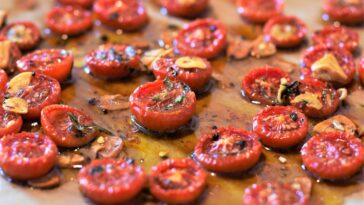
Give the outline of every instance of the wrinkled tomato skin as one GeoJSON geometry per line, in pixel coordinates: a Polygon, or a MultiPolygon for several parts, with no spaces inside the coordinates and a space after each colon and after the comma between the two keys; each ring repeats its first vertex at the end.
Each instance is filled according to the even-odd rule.
{"type": "Polygon", "coordinates": [[[187,158],[183,159],[169,159],[164,161],[153,167],[149,177],[150,190],[153,196],[162,201],[166,202],[170,204],[183,204],[192,202],[198,198],[206,187],[207,173],[192,160],[187,158]],[[166,180],[167,176],[163,176],[167,171],[171,171],[171,169],[185,170],[187,173],[180,179],[185,182],[189,179],[189,183],[187,187],[177,188],[167,188],[162,186],[160,180],[166,180]]]}
{"type": "Polygon", "coordinates": [[[305,143],[301,150],[301,154],[303,162],[308,171],[323,179],[334,180],[339,180],[349,178],[360,170],[364,162],[364,145],[359,139],[354,136],[341,132],[335,132],[331,133],[324,133],[315,135],[305,143]]]}
{"type": "Polygon", "coordinates": [[[261,155],[262,150],[262,146],[257,137],[254,133],[241,129],[229,127],[227,128],[221,128],[213,130],[212,132],[204,135],[198,142],[195,148],[194,154],[194,158],[205,168],[209,170],[224,173],[228,173],[239,172],[247,170],[251,168],[258,162],[261,155]],[[230,135],[236,135],[241,136],[245,141],[245,145],[250,147],[244,148],[245,150],[238,154],[231,155],[225,156],[221,154],[212,154],[210,149],[206,147],[213,143],[213,137],[216,135],[221,137],[225,134],[230,135]]]}
{"type": "Polygon", "coordinates": [[[81,8],[77,8],[72,6],[65,6],[61,7],[56,7],[49,11],[46,17],[45,23],[48,28],[53,32],[59,34],[65,34],[71,36],[77,35],[82,33],[92,27],[92,16],[90,12],[81,8]]]}
{"type": "Polygon", "coordinates": [[[181,17],[192,18],[198,16],[207,9],[209,2],[209,0],[196,0],[194,3],[190,4],[184,4],[186,5],[180,4],[178,0],[161,0],[161,4],[163,7],[167,9],[168,13],[172,15],[181,17]]]}
{"type": "Polygon", "coordinates": [[[80,170],[78,178],[81,192],[82,192],[93,201],[99,204],[119,204],[127,201],[131,199],[137,195],[142,189],[147,179],[146,175],[143,170],[140,166],[134,164],[130,164],[125,161],[119,161],[112,159],[102,159],[100,160],[95,160],[85,167],[80,170]],[[102,171],[97,171],[97,173],[93,173],[92,169],[93,170],[101,169],[101,167],[102,171]],[[122,182],[122,180],[131,180],[126,182],[122,182]],[[109,168],[105,167],[109,165],[109,168]],[[118,168],[116,171],[116,167],[118,168]]]}
{"type": "Polygon", "coordinates": [[[94,0],[56,0],[63,5],[68,5],[78,7],[88,8],[92,5],[94,0]]]}
{"type": "Polygon", "coordinates": [[[315,32],[312,38],[313,43],[316,45],[325,45],[328,47],[340,47],[345,49],[351,52],[355,51],[359,44],[359,34],[356,32],[350,29],[344,27],[328,26],[320,30],[315,32]],[[341,39],[345,37],[345,40],[341,40],[341,39]]]}
{"type": "MultiPolygon", "coordinates": [[[[250,71],[243,77],[242,84],[242,90],[245,96],[246,96],[252,101],[257,101],[257,102],[269,105],[275,105],[276,103],[276,99],[278,90],[280,83],[280,79],[282,78],[286,78],[289,82],[290,80],[288,74],[279,68],[267,67],[263,67],[261,68],[256,68],[250,71]],[[263,96],[259,93],[255,93],[252,87],[252,86],[257,79],[262,78],[260,77],[264,77],[268,79],[276,79],[277,82],[271,87],[276,89],[274,95],[274,100],[271,100],[266,97],[263,96]]],[[[272,97],[273,99],[273,96],[269,96],[272,97]]]]}
{"type": "Polygon", "coordinates": [[[197,69],[199,68],[191,69],[185,69],[181,68],[175,63],[177,59],[160,58],[152,64],[152,68],[153,72],[157,79],[163,79],[167,77],[175,78],[183,82],[190,86],[192,90],[196,91],[200,90],[206,86],[211,77],[212,73],[212,67],[207,59],[203,59],[204,63],[205,63],[206,67],[205,69],[197,69]],[[175,71],[175,77],[173,75],[175,71]]]}
{"type": "Polygon", "coordinates": [[[305,23],[300,19],[294,16],[277,16],[272,18],[265,24],[263,32],[276,46],[284,48],[288,48],[295,47],[299,45],[304,41],[307,31],[307,27],[305,23]],[[289,24],[292,26],[294,26],[297,30],[293,35],[288,38],[284,39],[278,39],[274,37],[271,33],[273,26],[278,25],[283,25],[281,24],[286,25],[284,24],[289,24]]]}
{"type": "Polygon", "coordinates": [[[74,114],[78,119],[82,119],[82,125],[89,125],[93,123],[93,120],[83,112],[75,108],[65,105],[49,105],[42,110],[41,115],[41,124],[45,133],[59,146],[69,148],[74,148],[79,147],[85,145],[91,141],[96,138],[99,133],[97,130],[93,129],[86,133],[81,136],[78,136],[69,129],[72,125],[72,123],[69,118],[68,114],[74,114]]]}
{"type": "Polygon", "coordinates": [[[273,17],[279,15],[283,13],[284,5],[284,4],[283,0],[238,0],[237,2],[238,10],[239,14],[245,19],[252,22],[257,23],[264,23],[273,17]],[[264,8],[266,4],[270,8],[264,8]]]}
{"type": "Polygon", "coordinates": [[[6,86],[7,83],[9,78],[8,77],[7,73],[2,69],[0,69],[0,92],[3,92],[5,90],[6,86]]]}
{"type": "Polygon", "coordinates": [[[16,63],[17,65],[17,69],[21,72],[38,72],[43,74],[54,78],[61,82],[66,80],[69,76],[71,74],[71,70],[73,65],[73,55],[65,50],[55,49],[44,49],[42,50],[38,50],[34,52],[28,54],[19,59],[16,63]]]}
{"type": "Polygon", "coordinates": [[[196,56],[209,59],[216,57],[221,52],[225,49],[227,42],[227,29],[220,21],[208,18],[206,19],[199,19],[185,25],[183,29],[179,31],[174,41],[174,47],[177,52],[183,55],[196,56]],[[204,45],[195,46],[196,42],[201,43],[202,41],[204,45]],[[205,42],[207,40],[211,41],[213,42],[205,42]],[[209,34],[211,36],[205,36],[209,34]],[[209,39],[205,38],[209,37],[209,39]],[[208,43],[208,45],[204,44],[208,43]]]}
{"type": "Polygon", "coordinates": [[[168,132],[173,131],[188,123],[191,119],[194,113],[196,105],[196,99],[195,95],[192,91],[188,91],[188,92],[183,103],[179,108],[167,111],[159,110],[152,110],[147,106],[145,100],[142,98],[151,97],[148,93],[158,92],[165,87],[165,86],[162,80],[156,80],[156,81],[147,83],[140,86],[134,91],[130,97],[129,101],[130,105],[130,110],[132,114],[140,125],[148,129],[159,132],[168,132]]]}
{"type": "Polygon", "coordinates": [[[331,20],[336,21],[338,21],[342,23],[350,25],[357,24],[364,22],[364,1],[360,0],[360,5],[355,6],[351,5],[340,5],[340,1],[336,0],[325,0],[324,2],[323,9],[324,13],[328,14],[329,15],[331,20]]]}
{"type": "Polygon", "coordinates": [[[364,58],[362,58],[359,63],[359,77],[361,81],[362,85],[364,85],[364,58]]]}
{"type": "Polygon", "coordinates": [[[33,23],[29,21],[23,21],[21,22],[16,22],[8,24],[3,28],[1,29],[0,33],[0,37],[3,38],[7,39],[17,44],[18,47],[22,50],[29,50],[36,47],[41,39],[41,34],[39,28],[33,23]],[[17,40],[13,38],[9,37],[9,31],[10,31],[16,26],[23,26],[27,29],[29,29],[31,37],[32,38],[27,41],[22,41],[21,39],[17,40]]]}
{"type": "Polygon", "coordinates": [[[21,130],[23,122],[22,117],[19,115],[18,114],[5,111],[1,106],[0,109],[0,138],[8,134],[17,133],[21,130]],[[11,124],[8,122],[13,121],[11,124]]]}
{"type": "Polygon", "coordinates": [[[148,23],[149,19],[147,12],[142,1],[138,0],[96,0],[94,4],[93,9],[98,19],[104,24],[115,29],[121,29],[127,31],[135,31],[140,29],[148,23]],[[119,8],[120,9],[115,8],[117,3],[121,2],[123,6],[119,8]]]}
{"type": "Polygon", "coordinates": [[[309,128],[308,120],[302,112],[296,108],[291,106],[275,106],[273,107],[267,107],[262,110],[254,117],[253,122],[253,131],[257,134],[264,144],[270,147],[276,148],[280,148],[285,149],[297,145],[302,142],[308,133],[308,126],[309,128]],[[294,117],[296,120],[292,119],[291,114],[292,116],[294,112],[294,117]],[[270,119],[274,121],[266,121],[270,119]],[[277,130],[273,130],[273,129],[281,128],[277,130]],[[278,119],[279,116],[283,119],[278,119]],[[280,123],[282,124],[275,124],[280,123]],[[286,130],[291,129],[293,130],[286,130]]]}
{"type": "Polygon", "coordinates": [[[126,50],[133,47],[127,45],[121,44],[105,44],[100,46],[96,49],[87,54],[86,59],[86,63],[90,70],[93,75],[100,78],[114,79],[127,77],[130,73],[132,69],[138,68],[140,59],[137,55],[132,55],[127,54],[126,50]],[[105,59],[100,59],[100,53],[104,53],[102,52],[106,53],[105,59]],[[127,60],[122,59],[118,60],[116,56],[120,56],[122,58],[126,57],[127,60]],[[110,52],[110,49],[113,49],[113,53],[110,52]],[[110,59],[112,55],[112,61],[110,59]]]}
{"type": "Polygon", "coordinates": [[[45,135],[36,133],[32,133],[22,132],[23,133],[12,134],[4,136],[0,140],[0,166],[6,175],[13,179],[20,180],[25,180],[37,178],[46,175],[54,166],[57,160],[57,148],[55,144],[45,135]]]}
{"type": "Polygon", "coordinates": [[[341,84],[345,85],[349,84],[353,79],[355,75],[355,62],[353,57],[351,53],[345,49],[337,47],[330,47],[322,45],[318,45],[318,46],[311,47],[306,50],[303,55],[302,62],[302,66],[301,73],[303,78],[310,78],[312,77],[312,73],[311,66],[318,60],[323,57],[326,53],[330,53],[334,55],[338,62],[341,67],[343,67],[343,70],[347,76],[347,79],[341,84]]]}

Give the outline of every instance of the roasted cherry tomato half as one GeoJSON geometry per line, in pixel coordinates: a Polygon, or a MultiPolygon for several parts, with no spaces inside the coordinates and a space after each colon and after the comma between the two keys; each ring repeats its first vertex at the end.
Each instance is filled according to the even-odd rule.
{"type": "Polygon", "coordinates": [[[331,20],[338,21],[345,24],[356,24],[364,22],[364,0],[325,0],[324,3],[323,9],[326,14],[328,14],[331,20]]]}
{"type": "Polygon", "coordinates": [[[39,72],[46,75],[54,78],[58,80],[58,81],[62,81],[66,80],[69,75],[70,75],[73,64],[73,57],[71,53],[65,50],[57,49],[44,49],[42,50],[38,50],[26,55],[21,58],[16,62],[17,68],[20,72],[39,72]]]}
{"type": "Polygon", "coordinates": [[[245,130],[230,127],[228,128],[221,128],[213,130],[211,133],[206,134],[200,139],[195,148],[194,154],[194,158],[204,167],[212,171],[222,172],[227,173],[244,171],[254,166],[259,160],[262,150],[262,145],[258,140],[257,136],[252,133],[245,130]]]}
{"type": "Polygon", "coordinates": [[[17,44],[20,49],[23,50],[28,50],[33,48],[37,46],[41,38],[40,30],[39,29],[34,23],[26,21],[22,22],[19,22],[11,23],[7,25],[3,28],[2,29],[0,33],[0,37],[4,37],[9,40],[17,44]]]}
{"type": "Polygon", "coordinates": [[[37,178],[45,175],[52,169],[55,164],[57,160],[57,148],[53,141],[45,135],[37,133],[33,133],[21,132],[23,133],[12,134],[6,135],[0,139],[0,166],[3,171],[7,175],[11,178],[18,180],[25,180],[37,178]]]}
{"type": "Polygon", "coordinates": [[[198,198],[203,191],[206,185],[207,173],[192,160],[187,158],[185,159],[169,159],[162,162],[152,168],[149,179],[150,190],[153,196],[162,201],[172,204],[177,204],[188,203],[192,202],[198,198]]]}
{"type": "Polygon", "coordinates": [[[243,95],[247,96],[251,100],[255,103],[261,103],[271,105],[279,104],[277,97],[278,96],[278,92],[282,79],[286,79],[286,81],[290,81],[289,75],[279,68],[265,67],[261,68],[256,68],[252,70],[243,78],[242,83],[242,89],[243,95]]]}
{"type": "Polygon", "coordinates": [[[96,49],[87,54],[86,59],[86,63],[90,70],[92,74],[96,76],[96,77],[113,79],[116,78],[121,78],[125,77],[129,75],[132,69],[138,68],[140,65],[140,57],[136,53],[135,49],[131,46],[123,44],[105,44],[100,46],[96,49]]]}
{"type": "Polygon", "coordinates": [[[359,63],[359,77],[361,81],[361,82],[364,86],[364,58],[362,58],[359,63]]]}
{"type": "Polygon", "coordinates": [[[196,98],[194,93],[190,90],[189,86],[183,83],[171,81],[171,80],[167,78],[165,79],[147,83],[138,87],[132,94],[130,97],[130,110],[137,123],[146,128],[154,131],[161,132],[174,131],[189,122],[193,116],[196,105],[196,98]]]}
{"type": "Polygon", "coordinates": [[[303,190],[293,186],[292,184],[287,184],[276,182],[260,182],[249,187],[245,189],[243,200],[243,205],[307,205],[309,197],[306,196],[303,190]]]}
{"type": "Polygon", "coordinates": [[[276,106],[272,107],[267,107],[262,110],[254,117],[253,122],[253,129],[254,133],[258,135],[265,145],[275,148],[288,148],[299,144],[305,138],[308,133],[308,120],[302,112],[296,108],[291,106],[276,106]]]}
{"type": "Polygon", "coordinates": [[[323,179],[336,180],[350,177],[360,170],[364,162],[364,146],[362,142],[354,136],[341,132],[334,132],[332,133],[324,133],[313,136],[312,138],[305,143],[301,150],[301,154],[303,163],[308,170],[315,175],[323,179]]]}
{"type": "Polygon", "coordinates": [[[284,5],[284,4],[283,0],[239,0],[237,1],[238,7],[238,11],[243,18],[252,22],[257,23],[264,23],[273,17],[279,15],[283,13],[284,5]]]}
{"type": "Polygon", "coordinates": [[[66,6],[64,7],[56,7],[49,11],[46,17],[45,23],[48,28],[53,32],[59,34],[65,34],[70,36],[79,34],[84,32],[92,26],[92,16],[90,12],[81,8],[70,6],[66,6]]]}
{"type": "Polygon", "coordinates": [[[226,47],[227,41],[227,31],[224,25],[220,21],[212,19],[200,19],[192,22],[188,24],[180,31],[178,33],[174,41],[174,45],[177,52],[181,53],[183,55],[198,56],[204,58],[212,58],[217,56],[226,47]]]}
{"type": "Polygon", "coordinates": [[[338,108],[340,104],[340,93],[331,86],[333,85],[317,80],[318,79],[307,78],[307,79],[300,81],[295,92],[289,97],[290,104],[302,110],[304,114],[310,117],[316,117],[320,118],[328,116],[335,112],[338,108]]]}
{"type": "Polygon", "coordinates": [[[56,0],[60,3],[64,5],[68,5],[78,7],[88,8],[92,5],[94,0],[56,0]]]}
{"type": "Polygon", "coordinates": [[[60,101],[61,97],[61,88],[59,82],[55,79],[39,73],[31,72],[24,72],[19,74],[9,81],[5,94],[5,100],[3,104],[3,108],[23,115],[24,118],[29,119],[37,119],[40,115],[42,109],[47,105],[56,104],[60,101]]]}
{"type": "Polygon", "coordinates": [[[305,23],[300,19],[294,16],[277,16],[272,18],[265,24],[264,29],[264,33],[276,46],[281,47],[285,47],[285,48],[297,46],[302,43],[305,37],[307,32],[307,28],[305,23]]]}
{"type": "Polygon", "coordinates": [[[120,161],[112,159],[103,159],[101,160],[95,160],[80,170],[78,178],[80,186],[80,190],[93,201],[99,204],[119,204],[128,201],[137,195],[141,190],[147,180],[147,178],[142,168],[135,164],[128,161],[120,161]]]}
{"type": "Polygon", "coordinates": [[[343,27],[331,26],[327,26],[329,27],[326,27],[321,30],[315,32],[312,38],[314,44],[317,45],[325,45],[328,47],[339,47],[344,48],[351,52],[355,51],[359,44],[359,34],[356,32],[350,29],[343,27]]]}
{"type": "Polygon", "coordinates": [[[161,3],[163,7],[167,9],[168,13],[172,15],[189,18],[201,15],[207,8],[208,4],[209,4],[209,0],[161,0],[161,3]]]}
{"type": "Polygon", "coordinates": [[[304,78],[309,77],[317,78],[317,79],[343,85],[349,84],[353,79],[355,75],[355,64],[354,59],[351,53],[345,49],[337,47],[329,47],[321,45],[309,48],[305,52],[302,59],[302,69],[301,71],[304,78]]]}
{"type": "Polygon", "coordinates": [[[0,108],[0,138],[5,135],[19,132],[21,129],[23,122],[22,117],[19,115],[18,114],[6,111],[1,107],[0,108]]]}
{"type": "Polygon", "coordinates": [[[2,69],[0,69],[0,92],[3,92],[5,90],[7,82],[8,82],[8,76],[6,72],[2,69]]]}
{"type": "Polygon", "coordinates": [[[64,147],[73,148],[82,146],[88,143],[94,139],[98,136],[99,132],[92,119],[87,115],[83,112],[75,108],[65,105],[51,105],[44,108],[41,113],[41,124],[45,133],[59,146],[64,147]]]}
{"type": "Polygon", "coordinates": [[[188,56],[184,56],[177,58],[160,58],[152,63],[152,69],[155,76],[159,79],[163,79],[167,77],[174,78],[183,82],[189,85],[192,90],[197,91],[202,89],[207,84],[211,77],[212,73],[212,67],[208,60],[203,58],[188,56]]]}
{"type": "Polygon", "coordinates": [[[147,12],[142,1],[138,0],[96,0],[93,7],[95,13],[98,18],[102,23],[115,29],[122,29],[126,31],[133,31],[137,30],[146,25],[148,21],[148,17],[147,12]]]}
{"type": "Polygon", "coordinates": [[[0,55],[0,69],[4,70],[5,72],[9,74],[13,74],[16,70],[16,62],[21,56],[22,55],[20,49],[19,51],[19,47],[15,43],[0,36],[0,49],[4,52],[6,52],[4,54],[0,55]],[[10,55],[5,55],[5,54],[9,54],[10,55]]]}

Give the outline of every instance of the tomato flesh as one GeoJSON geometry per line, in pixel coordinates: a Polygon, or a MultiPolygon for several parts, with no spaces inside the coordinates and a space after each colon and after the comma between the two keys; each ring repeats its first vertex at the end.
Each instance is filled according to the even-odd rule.
{"type": "Polygon", "coordinates": [[[88,8],[92,5],[94,0],[56,0],[60,3],[64,5],[68,5],[76,7],[79,6],[79,7],[88,8]]]}
{"type": "Polygon", "coordinates": [[[264,23],[273,17],[279,15],[284,12],[283,11],[284,3],[282,0],[239,0],[237,1],[238,7],[238,11],[242,17],[252,22],[257,23],[264,23]]]}
{"type": "Polygon", "coordinates": [[[41,38],[40,30],[39,29],[34,23],[26,21],[21,21],[23,22],[17,22],[11,23],[2,28],[0,32],[0,37],[7,39],[17,44],[20,49],[23,50],[28,50],[33,48],[36,47],[39,42],[41,38]]]}
{"type": "Polygon", "coordinates": [[[8,76],[6,72],[2,69],[0,69],[0,92],[3,92],[5,90],[7,82],[8,82],[8,76]]]}
{"type": "Polygon", "coordinates": [[[0,138],[4,136],[5,135],[19,132],[21,129],[23,122],[22,117],[19,115],[18,114],[6,111],[1,107],[0,108],[0,138]]]}
{"type": "Polygon", "coordinates": [[[207,6],[208,6],[209,0],[192,0],[187,1],[183,0],[161,0],[161,2],[162,6],[166,8],[169,14],[177,16],[191,18],[199,15],[206,10],[207,6]]]}
{"type": "Polygon", "coordinates": [[[364,58],[362,58],[359,63],[359,77],[361,81],[361,82],[364,86],[364,58]]]}
{"type": "Polygon", "coordinates": [[[358,24],[364,22],[364,0],[353,1],[351,0],[325,0],[324,3],[323,9],[326,14],[328,14],[331,19],[331,20],[338,21],[345,24],[358,24]]]}

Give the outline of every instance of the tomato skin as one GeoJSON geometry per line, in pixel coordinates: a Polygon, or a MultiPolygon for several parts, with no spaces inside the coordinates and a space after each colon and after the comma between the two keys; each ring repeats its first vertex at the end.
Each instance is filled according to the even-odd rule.
{"type": "Polygon", "coordinates": [[[10,61],[8,64],[8,65],[3,66],[2,65],[0,69],[4,70],[7,74],[12,74],[15,72],[16,68],[16,62],[20,57],[21,59],[22,54],[19,48],[16,43],[12,42],[13,41],[8,40],[4,37],[1,36],[1,33],[0,35],[0,43],[5,43],[10,42],[10,49],[9,47],[10,53],[10,61]]]}
{"type": "Polygon", "coordinates": [[[37,46],[39,42],[41,39],[41,34],[39,28],[33,23],[29,21],[19,21],[21,22],[16,22],[8,24],[3,28],[1,29],[0,33],[0,37],[3,38],[7,39],[17,44],[18,47],[22,50],[29,50],[37,46]],[[23,40],[25,39],[18,39],[13,36],[16,36],[17,31],[13,30],[15,28],[19,26],[24,27],[29,33],[29,39],[23,40]]]}
{"type": "Polygon", "coordinates": [[[61,82],[67,79],[71,72],[73,64],[73,57],[71,53],[65,50],[57,49],[42,49],[28,54],[19,59],[16,63],[17,65],[17,69],[21,72],[39,72],[43,74],[54,78],[61,82]]]}
{"type": "Polygon", "coordinates": [[[280,79],[284,78],[290,81],[289,75],[279,68],[269,67],[265,66],[267,67],[256,68],[250,71],[243,77],[242,82],[242,89],[244,93],[244,95],[248,97],[250,100],[259,102],[265,104],[269,105],[273,105],[277,104],[277,100],[276,98],[278,93],[278,89],[280,84],[280,79]],[[263,82],[267,82],[268,79],[274,80],[271,84],[269,88],[271,90],[270,93],[271,95],[267,96],[263,96],[259,93],[256,93],[256,89],[260,90],[261,86],[260,84],[255,81],[262,79],[260,78],[263,78],[263,82]],[[259,88],[255,88],[252,86],[259,86],[259,88]]]}
{"type": "Polygon", "coordinates": [[[72,6],[65,6],[61,7],[56,7],[50,10],[47,14],[45,22],[46,26],[53,32],[59,34],[64,34],[72,36],[77,35],[89,29],[92,25],[92,17],[90,12],[81,8],[77,8],[72,6]]]}
{"type": "MultiPolygon", "coordinates": [[[[140,86],[132,93],[129,100],[131,113],[139,124],[148,129],[159,132],[167,132],[174,131],[184,125],[188,123],[191,119],[194,113],[196,105],[196,99],[195,94],[191,91],[187,91],[184,99],[180,106],[180,107],[169,109],[171,110],[162,110],[165,108],[158,108],[152,109],[148,104],[148,99],[152,98],[151,94],[160,93],[166,86],[162,80],[156,80],[156,81],[147,83],[140,86]]],[[[182,90],[180,87],[175,90],[182,90]]],[[[176,83],[180,85],[182,84],[176,83]]]]}
{"type": "Polygon", "coordinates": [[[227,42],[227,31],[224,25],[220,21],[208,18],[204,19],[199,19],[185,25],[183,29],[179,31],[174,41],[174,47],[176,51],[184,55],[196,56],[209,59],[217,56],[221,52],[225,49],[227,42]],[[202,44],[197,47],[196,44],[202,44]],[[208,40],[210,42],[205,42],[208,40]]]}
{"type": "Polygon", "coordinates": [[[302,67],[301,71],[303,78],[308,78],[312,77],[312,73],[311,66],[318,60],[323,57],[326,53],[330,53],[334,55],[338,62],[341,67],[343,67],[343,70],[347,76],[347,79],[341,83],[337,82],[335,82],[344,85],[346,85],[350,83],[353,79],[355,75],[355,64],[354,59],[351,53],[345,49],[337,47],[330,47],[322,45],[318,45],[318,46],[311,47],[307,49],[304,53],[301,62],[302,60],[302,67]]]}
{"type": "Polygon", "coordinates": [[[169,14],[182,17],[191,18],[199,15],[206,10],[209,3],[209,0],[197,0],[193,3],[187,4],[182,4],[177,0],[161,0],[161,5],[166,8],[169,14]]]}
{"type": "Polygon", "coordinates": [[[325,45],[328,47],[340,47],[346,49],[351,52],[354,52],[357,47],[358,47],[359,43],[359,34],[356,32],[350,29],[344,27],[328,26],[320,30],[315,32],[312,38],[314,44],[317,45],[325,45]]]}
{"type": "Polygon", "coordinates": [[[350,177],[360,170],[364,162],[364,146],[360,140],[354,136],[341,132],[335,132],[331,133],[324,133],[315,135],[302,147],[301,152],[303,163],[310,172],[323,179],[338,180],[350,177]]]}
{"type": "Polygon", "coordinates": [[[364,1],[360,0],[360,1],[359,5],[352,5],[348,3],[346,3],[350,5],[340,5],[340,1],[336,0],[325,0],[324,3],[323,7],[323,11],[330,16],[331,20],[338,21],[342,23],[351,25],[354,24],[360,24],[358,23],[364,22],[364,1]]]}
{"type": "Polygon", "coordinates": [[[77,136],[77,133],[71,132],[70,126],[72,126],[72,123],[69,118],[68,114],[72,113],[74,115],[80,120],[83,125],[90,125],[94,122],[90,117],[81,111],[75,108],[65,105],[49,105],[42,110],[41,115],[41,124],[45,132],[57,145],[62,147],[73,148],[82,146],[88,143],[97,137],[99,133],[97,130],[93,129],[86,133],[82,133],[82,136],[77,136]]]}
{"type": "Polygon", "coordinates": [[[95,160],[85,167],[80,170],[78,179],[80,186],[80,190],[88,197],[93,201],[99,204],[119,204],[127,201],[131,199],[137,195],[141,190],[147,179],[147,178],[143,170],[140,166],[134,164],[130,164],[125,161],[119,161],[112,159],[103,159],[99,160],[95,160]],[[98,171],[94,174],[92,170],[98,170],[98,169],[103,171],[98,171]],[[126,183],[125,180],[130,180],[126,183]],[[107,165],[110,168],[106,168],[107,165]]]}
{"type": "Polygon", "coordinates": [[[262,146],[257,137],[254,133],[241,129],[230,127],[226,128],[221,128],[213,130],[212,132],[204,135],[198,142],[195,148],[194,154],[194,158],[204,167],[209,170],[218,172],[227,173],[238,172],[247,170],[254,166],[258,161],[261,155],[262,150],[262,146]],[[219,138],[216,142],[222,138],[225,134],[230,136],[233,135],[241,136],[246,147],[238,154],[231,154],[231,152],[225,152],[229,155],[217,154],[211,154],[211,147],[214,142],[214,136],[219,136],[219,138]]]}
{"type": "Polygon", "coordinates": [[[364,85],[364,58],[362,58],[359,63],[359,77],[361,81],[362,85],[364,85]]]}
{"type": "MultiPolygon", "coordinates": [[[[204,189],[206,185],[207,173],[192,160],[186,158],[184,159],[171,159],[165,160],[160,163],[152,168],[149,179],[150,190],[153,196],[162,201],[166,202],[170,204],[177,204],[188,203],[192,202],[197,199],[204,189]],[[179,172],[177,170],[185,170],[185,172],[181,179],[180,183],[184,182],[189,183],[188,186],[177,188],[170,187],[166,188],[161,185],[161,180],[169,180],[166,172],[170,171],[173,175],[173,168],[175,171],[176,169],[175,173],[179,172]],[[192,175],[188,172],[193,172],[194,175],[192,175]],[[190,180],[190,183],[185,181],[190,180]]],[[[177,185],[170,185],[173,186],[179,186],[177,185]]]]}
{"type": "Polygon", "coordinates": [[[122,29],[126,31],[135,31],[140,29],[148,23],[149,19],[147,12],[142,1],[138,0],[96,0],[94,4],[93,9],[97,17],[102,23],[115,29],[122,29]],[[124,6],[116,7],[116,5],[121,3],[124,6]]]}
{"type": "Polygon", "coordinates": [[[15,113],[5,111],[1,106],[0,109],[0,138],[1,138],[6,135],[14,133],[18,133],[20,131],[22,127],[23,121],[21,116],[15,113]],[[8,122],[13,121],[11,124],[8,122]]]}
{"type": "Polygon", "coordinates": [[[271,147],[276,148],[288,148],[296,145],[303,141],[308,133],[308,126],[309,128],[308,120],[302,112],[296,108],[291,106],[275,106],[273,107],[267,107],[262,110],[254,117],[253,122],[253,130],[265,144],[271,147]],[[293,117],[292,113],[296,114],[293,117]],[[273,123],[282,123],[280,124],[275,124],[273,123]]]}
{"type": "Polygon", "coordinates": [[[77,7],[77,6],[85,8],[89,8],[93,4],[93,0],[56,0],[60,3],[64,5],[68,5],[77,7]]]}
{"type": "Polygon", "coordinates": [[[302,43],[306,35],[307,31],[307,27],[305,23],[300,19],[294,16],[276,16],[272,18],[265,24],[264,29],[264,34],[269,37],[272,42],[277,46],[279,47],[288,48],[297,46],[302,43]],[[286,25],[284,24],[288,24],[295,27],[297,30],[294,34],[287,38],[283,39],[278,39],[273,35],[271,34],[272,30],[272,28],[276,25],[286,25]]]}
{"type": "Polygon", "coordinates": [[[211,77],[212,73],[212,67],[210,63],[207,59],[203,59],[204,63],[205,63],[206,67],[205,69],[197,69],[199,68],[191,69],[185,69],[180,67],[175,63],[177,59],[175,58],[161,58],[157,60],[152,64],[153,73],[157,79],[163,79],[167,77],[175,78],[189,85],[193,91],[197,91],[203,88],[207,84],[211,77]],[[173,72],[177,73],[175,77],[171,76],[171,72],[173,76],[173,72]]]}
{"type": "Polygon", "coordinates": [[[5,90],[7,82],[8,82],[8,76],[6,72],[2,69],[0,69],[0,92],[3,92],[5,90]]]}
{"type": "Polygon", "coordinates": [[[55,144],[45,135],[40,134],[36,133],[31,133],[23,132],[21,133],[6,135],[0,139],[0,166],[6,175],[14,179],[21,180],[25,180],[37,178],[43,176],[49,172],[55,164],[57,160],[57,148],[55,144]]]}
{"type": "Polygon", "coordinates": [[[244,18],[252,22],[257,23],[264,23],[273,17],[279,15],[283,13],[284,5],[284,4],[283,0],[238,0],[237,2],[239,14],[244,18]]]}

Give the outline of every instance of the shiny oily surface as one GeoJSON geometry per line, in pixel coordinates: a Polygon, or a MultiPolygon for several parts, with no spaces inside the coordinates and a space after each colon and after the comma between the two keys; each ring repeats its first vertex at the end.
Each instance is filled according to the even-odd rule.
{"type": "MultiPolygon", "coordinates": [[[[7,9],[11,12],[9,22],[27,19],[33,21],[42,28],[44,39],[40,47],[45,48],[55,47],[68,49],[73,52],[75,59],[75,65],[72,75],[72,79],[62,85],[62,100],[67,104],[80,108],[94,118],[97,123],[120,134],[126,134],[129,140],[125,144],[127,155],[132,158],[149,173],[152,166],[163,160],[159,156],[159,152],[166,152],[170,158],[189,157],[193,151],[195,144],[202,134],[211,130],[213,126],[223,127],[230,126],[252,130],[252,117],[264,106],[253,104],[241,96],[240,87],[242,77],[252,68],[267,65],[279,66],[286,71],[296,80],[299,75],[299,60],[302,53],[310,44],[306,43],[302,47],[292,50],[280,50],[274,57],[258,60],[251,57],[242,61],[228,61],[223,56],[212,61],[213,75],[217,80],[213,80],[211,92],[199,97],[192,131],[169,137],[156,137],[133,131],[129,110],[111,112],[104,114],[96,108],[88,104],[88,99],[102,95],[119,93],[126,96],[130,95],[138,85],[153,80],[152,75],[137,74],[125,80],[106,81],[93,78],[84,71],[84,57],[87,52],[103,43],[100,37],[106,34],[109,38],[109,42],[135,42],[148,40],[153,43],[159,39],[159,32],[168,30],[168,25],[173,24],[181,27],[185,21],[177,18],[162,15],[156,0],[146,1],[148,11],[151,18],[149,25],[140,32],[129,34],[118,34],[101,25],[95,23],[92,30],[84,35],[65,41],[54,35],[46,32],[43,22],[45,13],[55,4],[51,1],[32,0],[38,2],[34,10],[24,10],[19,0],[1,2],[0,9],[7,9]]],[[[302,164],[298,149],[282,152],[266,150],[263,151],[263,156],[258,165],[248,172],[234,176],[222,176],[209,172],[208,187],[196,203],[207,205],[223,204],[238,205],[242,203],[242,196],[245,188],[258,181],[279,179],[284,182],[289,181],[298,176],[311,176],[301,168],[302,164]],[[285,157],[288,161],[282,164],[278,157],[285,157]]],[[[38,190],[10,183],[4,178],[0,177],[0,188],[1,204],[26,204],[30,205],[45,204],[51,201],[53,205],[76,204],[93,204],[81,195],[78,188],[75,171],[63,170],[63,182],[60,187],[48,190],[38,190]]],[[[364,199],[364,169],[359,173],[345,182],[339,183],[323,182],[312,177],[313,187],[310,203],[335,205],[344,204],[361,204],[364,199]]],[[[253,26],[243,21],[237,13],[233,0],[211,0],[208,12],[203,15],[220,19],[228,28],[230,35],[242,35],[247,38],[253,39],[262,28],[258,26],[253,26]]],[[[322,1],[312,0],[286,0],[285,14],[290,15],[296,15],[307,23],[309,31],[307,36],[312,36],[314,30],[319,29],[326,24],[322,19],[321,8],[322,1]]],[[[339,109],[338,113],[345,114],[364,126],[364,90],[355,82],[350,88],[350,95],[345,104],[339,109]]],[[[158,204],[158,202],[148,200],[142,195],[129,204],[158,204]]],[[[360,35],[360,45],[364,46],[364,27],[353,27],[360,35]]],[[[318,121],[311,121],[311,128],[318,121]]],[[[356,60],[361,55],[357,54],[356,60]]]]}

